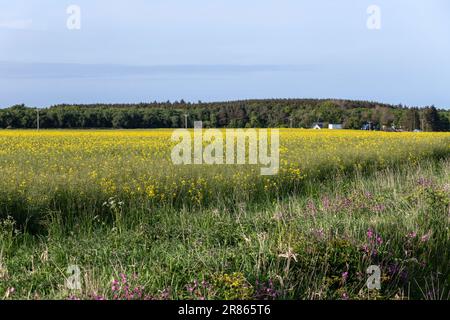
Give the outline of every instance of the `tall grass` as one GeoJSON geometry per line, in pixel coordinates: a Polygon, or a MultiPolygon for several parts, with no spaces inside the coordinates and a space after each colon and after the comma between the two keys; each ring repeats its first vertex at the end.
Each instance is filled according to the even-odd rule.
{"type": "Polygon", "coordinates": [[[141,131],[0,131],[0,218],[13,217],[21,228],[33,234],[45,234],[48,218],[57,215],[60,221],[70,229],[78,219],[96,217],[108,223],[121,217],[102,204],[109,201],[124,202],[120,209],[128,216],[140,211],[149,212],[157,208],[178,209],[196,209],[213,208],[219,203],[231,208],[238,208],[240,204],[273,202],[291,195],[304,193],[310,182],[319,183],[332,179],[338,175],[351,175],[357,172],[368,173],[387,168],[394,168],[400,165],[414,165],[428,159],[433,160],[446,159],[450,154],[450,135],[446,133],[393,133],[346,131],[316,131],[288,129],[280,131],[280,172],[277,176],[266,177],[260,176],[260,166],[241,165],[229,166],[186,165],[176,166],[171,163],[170,154],[173,143],[170,139],[172,131],[168,130],[141,131]]]}
{"type": "Polygon", "coordinates": [[[90,213],[92,203],[84,207],[67,200],[64,214],[71,214],[64,218],[61,211],[48,211],[41,221],[46,235],[34,235],[25,231],[18,231],[13,219],[3,220],[0,229],[0,296],[11,299],[84,298],[132,299],[136,298],[175,299],[195,298],[224,299],[449,299],[449,222],[450,162],[431,160],[405,166],[395,166],[372,172],[360,171],[337,174],[328,179],[311,178],[303,180],[301,192],[280,198],[244,203],[239,201],[233,206],[219,199],[213,204],[203,207],[151,206],[121,203],[119,198],[111,198],[107,204],[97,203],[103,209],[90,213]],[[74,264],[81,268],[82,291],[70,291],[65,285],[67,266],[74,264]],[[368,290],[365,284],[367,279],[366,270],[369,265],[379,265],[382,271],[381,290],[368,290]]]}

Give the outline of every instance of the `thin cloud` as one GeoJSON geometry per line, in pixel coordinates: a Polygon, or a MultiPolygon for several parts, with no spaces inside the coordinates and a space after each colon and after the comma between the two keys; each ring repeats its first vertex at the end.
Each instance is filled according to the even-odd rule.
{"type": "Polygon", "coordinates": [[[32,19],[17,19],[15,20],[0,20],[0,28],[8,29],[21,30],[26,30],[31,28],[33,22],[32,19]]]}
{"type": "Polygon", "coordinates": [[[52,63],[27,63],[0,61],[0,79],[23,78],[44,78],[48,79],[55,78],[104,78],[145,77],[153,78],[164,76],[182,76],[186,77],[201,76],[227,76],[239,74],[260,73],[295,72],[305,72],[317,70],[314,65],[218,65],[149,65],[141,66],[97,64],[52,63]]]}

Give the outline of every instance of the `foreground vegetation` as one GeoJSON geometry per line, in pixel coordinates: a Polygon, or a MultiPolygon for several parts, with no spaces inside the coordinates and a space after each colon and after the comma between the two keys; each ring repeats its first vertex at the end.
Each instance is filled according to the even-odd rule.
{"type": "Polygon", "coordinates": [[[257,166],[174,166],[170,163],[170,131],[153,131],[0,131],[0,297],[10,299],[186,299],[408,299],[450,299],[449,227],[450,171],[448,134],[398,134],[344,131],[340,132],[292,130],[281,130],[280,175],[272,177],[261,177],[257,166]],[[382,271],[381,290],[368,290],[366,270],[369,265],[379,265],[382,271]],[[73,264],[80,267],[81,290],[69,290],[65,284],[68,277],[67,268],[73,264]]]}

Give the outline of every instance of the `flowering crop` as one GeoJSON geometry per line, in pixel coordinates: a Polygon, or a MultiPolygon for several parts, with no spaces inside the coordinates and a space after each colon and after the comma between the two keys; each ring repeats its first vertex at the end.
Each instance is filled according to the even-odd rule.
{"type": "Polygon", "coordinates": [[[173,165],[171,157],[172,147],[171,130],[28,131],[0,130],[0,299],[113,299],[122,300],[163,299],[402,299],[450,299],[449,264],[450,161],[450,135],[446,133],[386,133],[382,132],[280,129],[280,169],[277,176],[261,176],[260,165],[173,165]],[[367,288],[367,271],[369,266],[379,266],[381,290],[367,288]],[[67,288],[67,266],[80,265],[79,289],[67,288]]]}
{"type": "Polygon", "coordinates": [[[280,133],[280,173],[272,177],[260,177],[258,165],[172,165],[170,157],[171,150],[175,143],[170,141],[172,130],[100,131],[0,131],[0,189],[1,215],[9,214],[14,209],[17,215],[21,212],[40,212],[44,208],[65,212],[69,204],[96,212],[107,209],[100,204],[113,198],[128,205],[143,206],[181,205],[198,206],[230,199],[241,201],[257,200],[297,191],[305,178],[326,178],[336,174],[357,170],[381,169],[397,163],[416,163],[425,158],[444,157],[450,153],[450,135],[446,133],[394,133],[351,131],[321,131],[282,129],[280,133]]]}

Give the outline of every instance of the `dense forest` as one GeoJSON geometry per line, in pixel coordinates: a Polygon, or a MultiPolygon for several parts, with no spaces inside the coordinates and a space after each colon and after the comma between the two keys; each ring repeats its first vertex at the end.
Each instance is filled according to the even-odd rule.
{"type": "Polygon", "coordinates": [[[296,99],[274,99],[272,100],[253,100],[207,103],[200,102],[192,103],[183,101],[130,104],[57,105],[42,109],[31,108],[24,105],[18,105],[0,110],[0,128],[36,128],[38,112],[40,128],[122,128],[126,129],[139,128],[175,128],[184,127],[186,119],[189,127],[193,127],[193,121],[202,120],[204,127],[231,127],[235,128],[254,127],[285,127],[308,128],[312,127],[314,123],[322,122],[325,126],[329,123],[342,124],[345,129],[359,129],[368,124],[375,129],[394,129],[411,131],[417,129],[425,131],[450,131],[450,110],[439,110],[432,106],[420,108],[411,108],[400,105],[391,105],[367,101],[296,99]]]}

